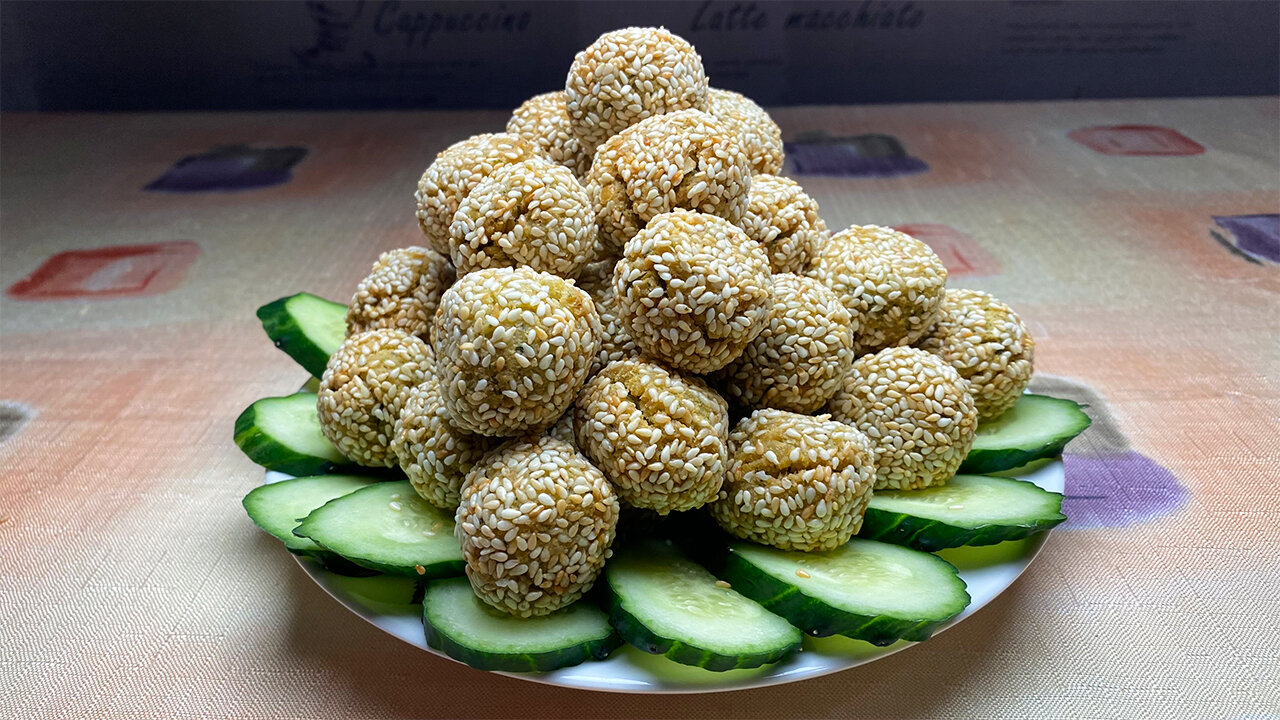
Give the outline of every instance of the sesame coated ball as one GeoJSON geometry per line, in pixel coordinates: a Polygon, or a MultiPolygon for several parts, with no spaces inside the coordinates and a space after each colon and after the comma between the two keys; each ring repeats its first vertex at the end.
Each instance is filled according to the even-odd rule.
{"type": "Polygon", "coordinates": [[[350,336],[329,359],[317,393],[318,418],[324,435],[345,456],[358,464],[373,467],[393,467],[397,459],[389,447],[404,403],[410,390],[425,381],[433,362],[431,348],[419,338],[396,329],[378,329],[350,336]]]}
{"type": "Polygon", "coordinates": [[[447,258],[429,249],[414,246],[383,253],[373,266],[370,274],[361,281],[349,304],[346,318],[347,334],[352,335],[376,329],[393,328],[421,337],[427,336],[442,293],[454,282],[454,272],[447,258]]]}
{"type": "Polygon", "coordinates": [[[693,210],[721,217],[732,223],[740,222],[746,211],[751,178],[749,160],[736,136],[719,121],[707,114],[696,110],[687,110],[647,119],[608,140],[597,153],[586,183],[598,216],[599,242],[605,254],[616,253],[657,215],[677,209],[693,210]]]}
{"type": "Polygon", "coordinates": [[[569,169],[579,179],[584,178],[591,165],[592,156],[571,131],[563,91],[553,91],[532,97],[515,110],[506,127],[507,133],[519,136],[534,145],[550,160],[569,169]]]}
{"type": "Polygon", "coordinates": [[[724,477],[725,449],[729,425],[728,408],[724,400],[698,378],[681,376],[657,364],[640,360],[624,360],[612,363],[589,381],[576,400],[574,426],[580,449],[602,470],[625,504],[663,514],[694,509],[714,499],[724,477]]]}
{"type": "Polygon", "coordinates": [[[646,228],[628,242],[622,259],[615,268],[614,285],[623,317],[632,338],[643,353],[678,369],[696,373],[715,372],[731,361],[767,326],[772,306],[773,282],[764,251],[733,224],[713,215],[678,210],[655,217],[646,228]]]}
{"type": "Polygon", "coordinates": [[[726,391],[736,403],[752,408],[775,408],[805,414],[818,410],[838,389],[853,360],[853,334],[850,324],[850,315],[832,291],[813,278],[784,273],[774,275],[773,309],[767,325],[723,371],[726,391]]]}
{"type": "Polygon", "coordinates": [[[878,226],[853,226],[822,241],[817,265],[811,274],[835,291],[852,315],[856,333],[855,354],[861,355],[896,345],[909,345],[924,335],[936,321],[945,292],[947,271],[937,256],[926,244],[901,232],[878,226]]]}
{"type": "Polygon", "coordinates": [[[505,133],[476,135],[457,143],[442,151],[425,171],[418,183],[415,195],[417,216],[420,227],[432,249],[446,257],[450,254],[450,227],[461,202],[483,179],[501,167],[539,156],[539,151],[534,145],[515,135],[505,133]]]}
{"type": "Polygon", "coordinates": [[[619,516],[619,503],[603,474],[567,443],[546,435],[533,439],[513,439],[484,458],[468,475],[456,513],[456,531],[466,563],[466,573],[477,596],[492,607],[520,617],[542,616],[576,601],[593,583],[609,555],[619,516]]]}
{"type": "Polygon", "coordinates": [[[782,170],[784,159],[784,149],[781,130],[765,110],[749,98],[736,92],[714,88],[709,88],[706,111],[724,123],[730,130],[739,136],[750,161],[754,174],[776,174],[782,170]]]}
{"type": "Polygon", "coordinates": [[[575,57],[566,79],[565,101],[571,129],[588,151],[594,153],[597,147],[610,137],[649,117],[691,108],[700,110],[706,107],[708,83],[700,56],[688,42],[663,28],[631,27],[605,33],[575,57]]]}
{"type": "Polygon", "coordinates": [[[870,439],[877,452],[876,489],[916,489],[946,483],[955,473],[973,443],[977,424],[977,412],[967,384],[951,366],[936,356],[915,348],[894,347],[857,359],[845,377],[842,386],[826,407],[835,419],[855,426],[870,439]]]}
{"type": "Polygon", "coordinates": [[[432,371],[421,384],[408,391],[390,447],[418,495],[434,506],[453,511],[459,503],[461,486],[468,472],[484,455],[497,446],[499,439],[465,432],[455,427],[444,407],[440,384],[432,371]]]}
{"type": "Polygon", "coordinates": [[[456,427],[469,432],[494,436],[509,436],[551,425],[565,412],[585,380],[599,349],[600,321],[590,297],[568,280],[524,267],[482,269],[463,276],[443,295],[435,324],[438,375],[442,385],[444,404],[456,427]]]}
{"type": "Polygon", "coordinates": [[[875,481],[874,451],[868,439],[861,432],[826,415],[808,416],[775,409],[762,409],[739,422],[729,437],[726,479],[715,502],[710,505],[711,515],[726,532],[744,539],[787,550],[813,551],[830,550],[845,544],[860,528],[875,481]]]}
{"type": "Polygon", "coordinates": [[[574,277],[590,258],[595,246],[596,227],[593,209],[586,191],[568,169],[542,158],[532,158],[497,169],[482,180],[460,204],[450,229],[450,254],[459,275],[489,267],[510,267],[522,265],[565,277],[574,277]]]}
{"type": "Polygon", "coordinates": [[[792,179],[762,173],[752,178],[746,213],[739,224],[750,238],[762,246],[768,255],[773,272],[806,273],[827,234],[827,226],[819,215],[818,204],[792,179]]]}
{"type": "Polygon", "coordinates": [[[984,292],[964,289],[948,289],[938,322],[917,346],[942,358],[967,380],[981,421],[998,417],[1015,403],[1030,381],[1033,370],[1035,341],[1018,315],[1006,304],[984,292]]]}

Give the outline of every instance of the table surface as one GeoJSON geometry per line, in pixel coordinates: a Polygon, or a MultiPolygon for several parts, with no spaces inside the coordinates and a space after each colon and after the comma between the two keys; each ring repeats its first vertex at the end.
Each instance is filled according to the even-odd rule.
{"type": "Polygon", "coordinates": [[[438,150],[472,133],[501,130],[506,116],[496,113],[4,115],[0,275],[0,697],[2,717],[325,717],[500,716],[1256,718],[1280,715],[1280,139],[1277,98],[1182,100],[789,108],[774,113],[791,145],[789,171],[819,202],[829,227],[876,223],[904,227],[933,244],[951,269],[951,284],[989,290],[1019,309],[1037,339],[1037,389],[1088,401],[1095,426],[1066,454],[1068,515],[1028,574],[972,619],[924,644],[865,667],[787,686],[699,697],[624,696],[557,689],[476,672],[401,643],[349,614],[308,579],[278,544],[251,525],[238,500],[264,476],[232,443],[232,420],[252,400],[296,389],[306,375],[264,337],[253,311],[265,302],[303,289],[344,301],[381,251],[421,242],[410,199],[417,177],[438,150]]]}

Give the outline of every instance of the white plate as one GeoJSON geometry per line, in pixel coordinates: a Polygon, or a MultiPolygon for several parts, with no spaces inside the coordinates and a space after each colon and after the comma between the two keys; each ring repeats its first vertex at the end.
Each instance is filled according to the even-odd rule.
{"type": "MultiPolygon", "coordinates": [[[[591,690],[636,693],[703,693],[762,687],[817,677],[866,664],[914,645],[903,640],[887,647],[878,647],[862,641],[839,637],[805,638],[802,650],[781,662],[760,668],[717,672],[681,665],[660,656],[650,655],[625,644],[604,661],[593,661],[546,673],[500,673],[512,677],[557,686],[591,690]]],[[[319,586],[357,615],[395,637],[445,659],[444,653],[426,645],[419,605],[408,604],[414,581],[386,576],[354,578],[328,572],[313,561],[298,557],[297,561],[319,586]]],[[[937,632],[964,621],[1009,587],[1030,564],[1045,541],[1046,532],[1025,539],[992,546],[956,548],[937,553],[957,567],[972,598],[969,607],[937,632]]],[[[1017,475],[1049,491],[1064,492],[1064,474],[1061,460],[1054,460],[1017,475]]],[[[273,482],[290,476],[268,471],[266,482],[273,482]]]]}

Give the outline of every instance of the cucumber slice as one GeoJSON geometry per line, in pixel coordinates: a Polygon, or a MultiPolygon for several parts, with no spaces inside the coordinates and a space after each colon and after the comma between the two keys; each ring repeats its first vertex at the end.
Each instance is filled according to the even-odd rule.
{"type": "Polygon", "coordinates": [[[1054,527],[1067,518],[1061,513],[1062,495],[1044,490],[1031,483],[1013,479],[974,475],[958,475],[944,485],[909,491],[887,490],[875,492],[868,506],[859,536],[928,551],[965,545],[988,545],[1021,538],[1054,527]]]}
{"type": "Polygon", "coordinates": [[[1026,393],[1014,406],[1000,416],[979,426],[972,448],[958,470],[963,473],[984,474],[1014,468],[1039,458],[1059,455],[1068,442],[1090,426],[1091,421],[1078,404],[1070,400],[1026,393]]]}
{"type": "Polygon", "coordinates": [[[316,395],[308,393],[297,393],[289,396],[264,398],[253,403],[238,417],[235,424],[234,441],[253,461],[266,468],[298,476],[319,475],[352,465],[324,435],[320,427],[316,407],[316,395]]]}
{"type": "Polygon", "coordinates": [[[259,308],[257,314],[267,334],[277,347],[286,353],[315,377],[321,377],[331,354],[337,351],[345,339],[347,306],[307,293],[299,293],[275,301],[259,308]]]}
{"type": "Polygon", "coordinates": [[[453,515],[435,508],[418,496],[409,481],[392,481],[375,484],[330,501],[307,515],[294,531],[296,535],[312,540],[325,549],[338,554],[357,565],[393,575],[431,578],[461,575],[464,570],[464,560],[454,534],[453,515]]]}
{"type": "Polygon", "coordinates": [[[330,500],[347,494],[375,482],[375,478],[347,475],[323,475],[297,478],[260,486],[249,492],[242,500],[242,504],[250,518],[259,528],[282,541],[290,552],[317,560],[328,569],[344,574],[368,575],[371,571],[351,564],[336,554],[326,551],[311,540],[294,535],[293,531],[300,519],[330,500]]]}
{"type": "Polygon", "coordinates": [[[646,543],[616,554],[605,567],[605,576],[611,595],[610,622],[626,642],[649,653],[660,654],[676,662],[716,671],[756,667],[777,661],[799,647],[803,637],[795,627],[729,587],[705,569],[682,556],[668,544],[646,543]]]}
{"type": "Polygon", "coordinates": [[[818,637],[840,634],[883,646],[900,639],[923,641],[937,628],[960,613],[970,601],[965,584],[953,566],[934,555],[891,544],[856,538],[837,549],[823,552],[786,551],[747,543],[732,543],[722,576],[737,590],[803,630],[818,637]]]}
{"type": "Polygon", "coordinates": [[[427,582],[423,600],[423,619],[428,645],[476,669],[515,672],[548,671],[581,663],[589,659],[603,659],[621,644],[604,612],[584,600],[545,616],[526,618],[515,617],[491,608],[478,598],[465,578],[452,578],[427,582]]]}

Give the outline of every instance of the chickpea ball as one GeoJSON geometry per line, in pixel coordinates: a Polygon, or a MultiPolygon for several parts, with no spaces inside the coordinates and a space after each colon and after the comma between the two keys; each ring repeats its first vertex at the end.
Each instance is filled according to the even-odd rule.
{"type": "Polygon", "coordinates": [[[769,257],[771,269],[776,273],[803,273],[807,271],[828,233],[826,223],[820,218],[818,205],[794,180],[773,175],[761,174],[752,178],[747,209],[740,225],[750,238],[761,245],[769,257]]]}
{"type": "Polygon", "coordinates": [[[950,365],[936,356],[916,348],[894,347],[860,358],[854,362],[840,389],[826,407],[835,419],[855,426],[871,440],[876,450],[876,489],[917,489],[946,483],[953,476],[972,445],[977,425],[977,412],[967,384],[950,365]]]}
{"type": "Polygon", "coordinates": [[[766,111],[749,98],[736,92],[714,88],[709,88],[706,111],[724,123],[730,130],[739,136],[750,161],[754,173],[775,175],[781,171],[784,161],[784,146],[780,129],[766,111]]]}
{"type": "Polygon", "coordinates": [[[647,118],[686,109],[705,109],[708,84],[701,58],[688,42],[663,28],[631,27],[605,33],[575,57],[566,79],[565,103],[572,131],[589,153],[610,137],[647,118]]]}
{"type": "Polygon", "coordinates": [[[467,477],[456,513],[456,531],[466,563],[466,573],[477,596],[494,608],[521,617],[542,616],[572,603],[591,587],[609,555],[618,522],[619,504],[605,476],[567,443],[545,434],[537,439],[513,439],[475,465],[467,477]]]}
{"type": "Polygon", "coordinates": [[[615,254],[657,215],[677,209],[693,210],[721,217],[732,223],[739,223],[746,212],[751,178],[750,163],[737,137],[719,121],[707,114],[696,110],[687,110],[646,119],[609,140],[598,150],[586,183],[596,211],[600,245],[604,254],[615,254]]]}
{"type": "Polygon", "coordinates": [[[663,514],[694,509],[714,499],[725,475],[725,446],[729,425],[727,403],[698,378],[681,376],[657,364],[640,360],[623,360],[610,364],[585,385],[576,403],[574,425],[579,447],[604,474],[625,504],[663,514]]]}
{"type": "Polygon", "coordinates": [[[733,224],[713,215],[678,210],[655,217],[646,228],[629,241],[615,271],[614,286],[629,333],[643,353],[681,370],[696,373],[715,372],[733,360],[767,326],[772,308],[773,282],[764,251],[733,224]]]}
{"type": "Polygon", "coordinates": [[[461,203],[450,228],[450,253],[459,275],[490,267],[513,267],[519,265],[569,278],[576,276],[589,259],[595,247],[596,227],[593,208],[586,192],[568,169],[542,158],[532,158],[497,169],[482,180],[461,203]]]}
{"type": "Polygon", "coordinates": [[[585,380],[599,349],[600,320],[589,296],[564,278],[523,267],[483,269],[464,275],[443,296],[435,321],[438,376],[442,385],[444,405],[457,429],[492,436],[509,436],[547,427],[565,412],[585,380]]]}
{"type": "Polygon", "coordinates": [[[424,173],[418,183],[415,195],[419,225],[432,249],[445,256],[450,256],[450,227],[460,204],[483,179],[499,168],[538,156],[540,152],[534,145],[515,135],[501,133],[476,135],[454,144],[440,153],[424,173]]]}
{"type": "Polygon", "coordinates": [[[732,401],[750,408],[775,408],[805,414],[819,410],[838,389],[853,360],[853,333],[850,326],[850,315],[833,292],[815,279],[792,274],[773,275],[773,309],[767,325],[723,371],[724,385],[732,401]]]}
{"type": "Polygon", "coordinates": [[[593,157],[571,131],[563,91],[556,91],[537,95],[524,102],[513,114],[506,127],[507,133],[516,135],[534,145],[550,160],[569,169],[579,179],[585,178],[593,157]]]}
{"type": "Polygon", "coordinates": [[[318,418],[324,435],[344,456],[361,465],[373,467],[393,467],[397,459],[389,447],[404,402],[410,390],[425,381],[433,363],[431,348],[417,337],[396,329],[379,329],[349,336],[328,361],[317,395],[318,418]]]}
{"type": "Polygon", "coordinates": [[[860,529],[875,480],[875,454],[866,436],[848,425],[830,420],[828,415],[807,416],[774,409],[758,410],[738,423],[728,440],[729,457],[725,482],[709,511],[720,527],[734,536],[786,550],[814,551],[831,550],[844,544],[860,529]]]}
{"type": "Polygon", "coordinates": [[[461,486],[468,472],[487,453],[496,447],[500,440],[463,431],[455,427],[444,407],[440,384],[432,371],[422,383],[408,391],[390,447],[415,490],[426,501],[441,509],[454,510],[459,503],[461,486]]]}
{"type": "Polygon", "coordinates": [[[909,345],[924,335],[937,320],[945,290],[947,271],[934,252],[924,243],[901,232],[878,226],[852,226],[823,241],[813,275],[835,291],[852,315],[855,328],[855,355],[861,355],[897,345],[909,345]]]}
{"type": "Polygon", "coordinates": [[[347,334],[352,335],[376,329],[394,328],[423,338],[427,336],[442,293],[454,281],[454,272],[447,258],[429,249],[414,246],[383,253],[373,266],[370,274],[361,281],[349,304],[346,318],[347,334]]]}
{"type": "Polygon", "coordinates": [[[994,419],[1010,408],[1027,387],[1033,372],[1035,342],[1022,320],[1008,305],[984,292],[964,289],[949,289],[943,302],[940,317],[933,329],[916,346],[943,358],[967,381],[977,409],[979,421],[994,419]]]}

